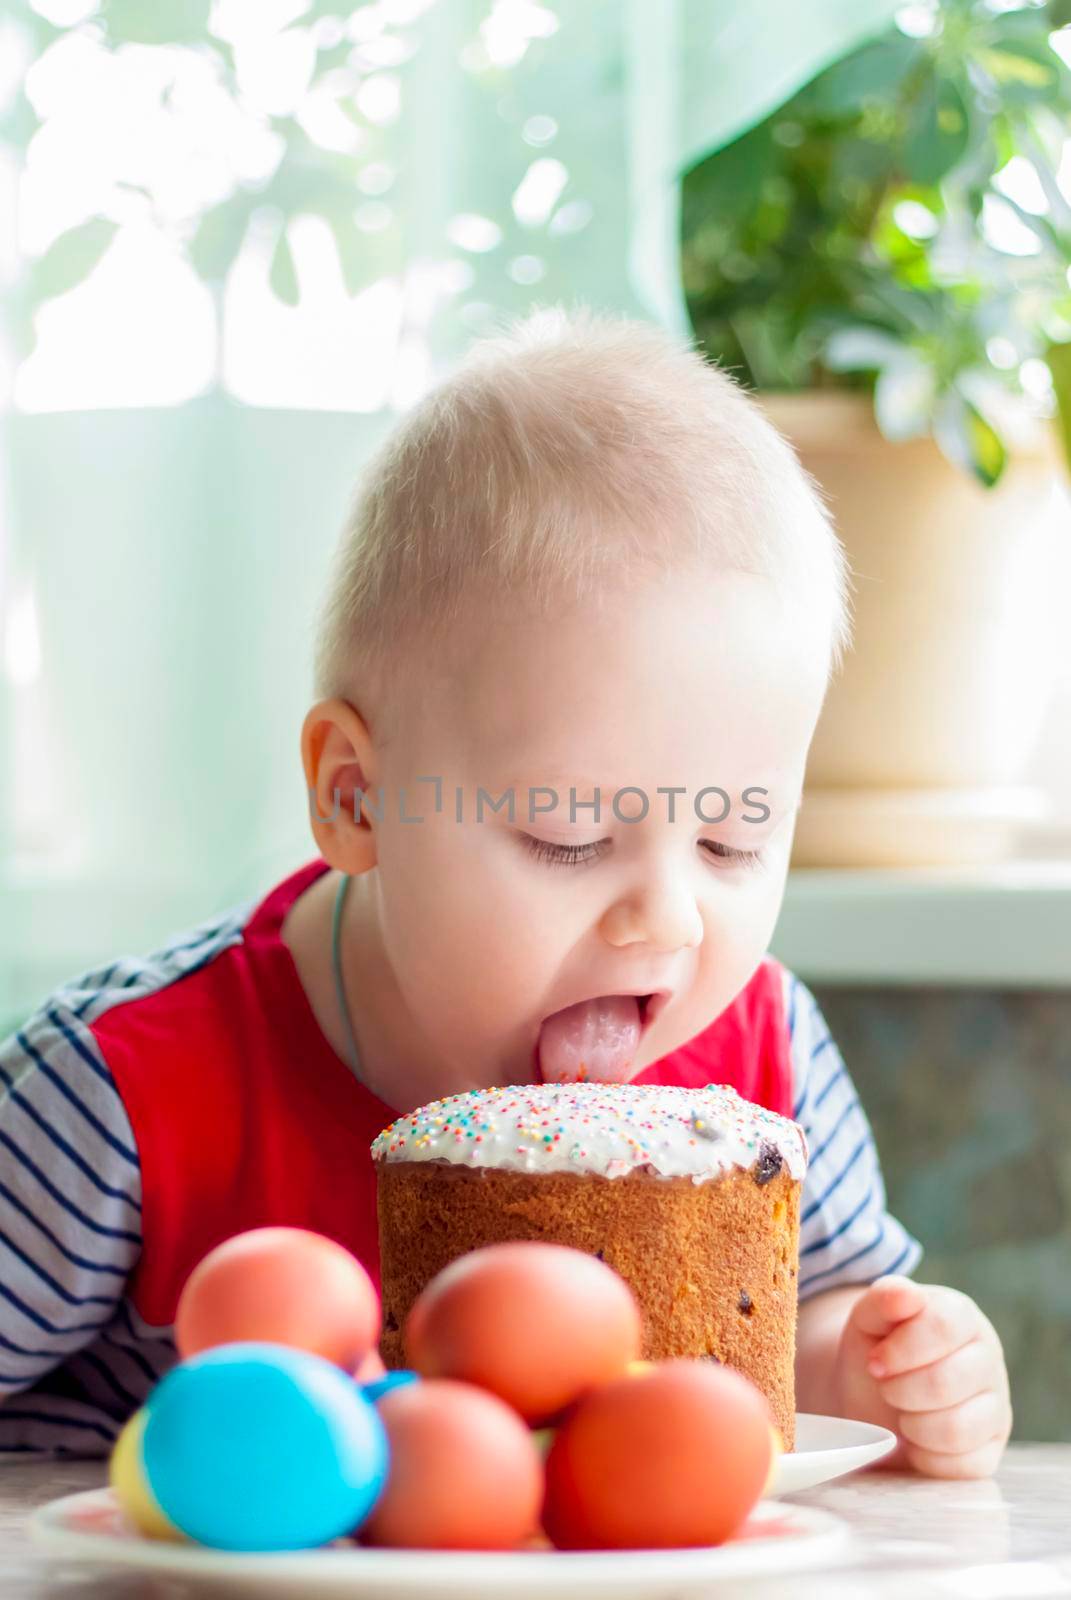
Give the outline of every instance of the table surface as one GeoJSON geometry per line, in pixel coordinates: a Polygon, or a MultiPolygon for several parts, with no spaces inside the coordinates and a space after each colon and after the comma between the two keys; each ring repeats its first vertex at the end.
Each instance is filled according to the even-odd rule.
{"type": "MultiPolygon", "coordinates": [[[[790,1498],[796,1502],[825,1508],[848,1522],[857,1536],[850,1564],[831,1572],[776,1579],[777,1600],[831,1600],[910,1595],[910,1600],[957,1596],[988,1600],[1071,1595],[1071,1444],[1010,1445],[995,1479],[969,1482],[941,1481],[882,1471],[861,1472],[790,1498]]],[[[68,1600],[171,1600],[201,1592],[175,1580],[155,1581],[130,1572],[50,1560],[25,1534],[27,1515],[37,1506],[60,1495],[101,1486],[107,1479],[103,1461],[42,1460],[0,1462],[0,1592],[5,1600],[38,1600],[61,1596],[68,1600]]],[[[711,1595],[755,1598],[755,1579],[711,1588],[711,1595]]]]}

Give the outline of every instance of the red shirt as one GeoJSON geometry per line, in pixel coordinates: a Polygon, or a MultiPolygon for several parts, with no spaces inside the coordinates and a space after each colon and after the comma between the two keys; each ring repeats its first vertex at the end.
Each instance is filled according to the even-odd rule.
{"type": "MultiPolygon", "coordinates": [[[[221,1240],[252,1227],[281,1224],[304,1227],[334,1238],[356,1253],[378,1283],[375,1171],[369,1149],[372,1139],[399,1114],[358,1082],[321,1032],[280,929],[292,902],[330,867],[318,857],[279,883],[255,908],[236,939],[197,968],[143,997],[112,1006],[89,1024],[126,1108],[137,1148],[142,1180],[142,1251],[126,1292],[145,1321],[158,1328],[171,1326],[182,1285],[199,1258],[221,1240]]],[[[746,1098],[791,1116],[792,1072],[779,963],[767,956],[728,1009],[698,1036],[638,1074],[634,1082],[699,1086],[730,1083],[746,1098]]]]}

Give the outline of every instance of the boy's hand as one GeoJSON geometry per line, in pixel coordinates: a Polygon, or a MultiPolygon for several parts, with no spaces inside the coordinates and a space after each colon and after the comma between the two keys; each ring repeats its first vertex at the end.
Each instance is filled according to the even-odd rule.
{"type": "Polygon", "coordinates": [[[993,1326],[968,1296],[952,1288],[918,1284],[904,1277],[890,1275],[874,1281],[855,1303],[842,1330],[836,1374],[842,1415],[873,1421],[898,1433],[899,1449],[879,1465],[906,1465],[923,1474],[938,1477],[970,1478],[988,1476],[995,1470],[1010,1432],[1012,1416],[1007,1375],[1000,1341],[993,1326]]]}

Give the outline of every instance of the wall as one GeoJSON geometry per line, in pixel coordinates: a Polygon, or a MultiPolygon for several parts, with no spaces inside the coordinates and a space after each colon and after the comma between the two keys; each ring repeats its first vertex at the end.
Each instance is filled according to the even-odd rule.
{"type": "Polygon", "coordinates": [[[1016,1438],[1071,1441],[1071,991],[937,988],[841,987],[815,982],[810,984],[836,1038],[876,1131],[892,1209],[927,1247],[917,1278],[954,1285],[976,1298],[1004,1341],[1011,1376],[1016,1438]]]}

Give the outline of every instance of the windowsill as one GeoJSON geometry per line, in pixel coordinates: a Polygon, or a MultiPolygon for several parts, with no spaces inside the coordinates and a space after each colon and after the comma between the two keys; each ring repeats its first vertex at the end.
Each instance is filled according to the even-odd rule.
{"type": "Polygon", "coordinates": [[[782,911],[771,945],[771,952],[807,982],[812,980],[853,985],[959,985],[1024,988],[1071,987],[1071,860],[1024,859],[979,867],[854,870],[798,869],[790,872],[782,911]]]}

